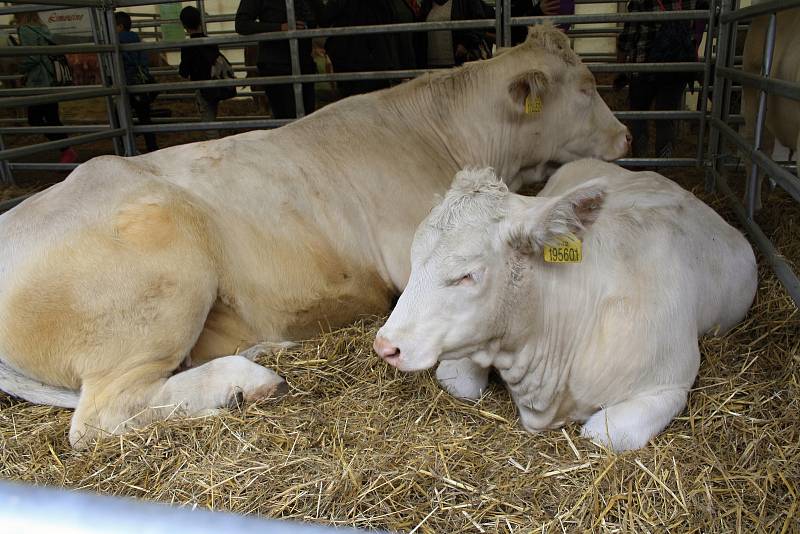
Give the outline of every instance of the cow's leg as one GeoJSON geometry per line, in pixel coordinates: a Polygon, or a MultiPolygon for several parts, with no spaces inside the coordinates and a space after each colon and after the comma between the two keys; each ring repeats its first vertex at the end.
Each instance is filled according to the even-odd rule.
{"type": "Polygon", "coordinates": [[[284,394],[288,388],[284,380],[271,370],[254,363],[242,356],[233,355],[215,359],[205,364],[174,375],[167,379],[161,378],[149,368],[138,368],[112,379],[84,385],[79,404],[74,414],[70,431],[70,442],[76,448],[84,448],[97,438],[109,434],[119,434],[134,426],[140,426],[175,415],[184,416],[208,415],[219,408],[235,405],[242,401],[251,401],[284,394]]]}
{"type": "Polygon", "coordinates": [[[437,379],[444,390],[458,398],[476,400],[480,398],[488,386],[488,377],[490,369],[479,366],[468,358],[453,360],[445,360],[439,363],[436,373],[437,379]]]}
{"type": "Polygon", "coordinates": [[[217,299],[213,305],[206,319],[199,337],[191,350],[188,367],[201,365],[216,358],[234,354],[239,354],[252,361],[258,356],[265,354],[269,354],[292,347],[295,343],[284,341],[264,341],[256,343],[259,338],[258,332],[248,325],[236,310],[217,299]]]}
{"type": "Polygon", "coordinates": [[[622,451],[642,448],[655,436],[665,428],[676,415],[680,413],[686,404],[687,392],[686,388],[675,388],[638,396],[600,410],[591,416],[583,426],[581,435],[599,444],[617,451],[622,451]]]}
{"type": "Polygon", "coordinates": [[[297,346],[297,343],[288,341],[280,342],[268,342],[266,341],[258,343],[247,349],[239,353],[238,355],[246,358],[251,361],[254,361],[256,357],[263,355],[276,353],[282,350],[289,349],[297,346]]]}

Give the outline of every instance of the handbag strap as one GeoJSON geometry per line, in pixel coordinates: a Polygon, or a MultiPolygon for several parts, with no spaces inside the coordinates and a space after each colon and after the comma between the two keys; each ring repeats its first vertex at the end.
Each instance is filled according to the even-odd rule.
{"type": "Polygon", "coordinates": [[[38,30],[37,30],[35,26],[29,26],[34,32],[44,39],[51,45],[56,45],[56,43],[49,37],[45,34],[38,30]]]}

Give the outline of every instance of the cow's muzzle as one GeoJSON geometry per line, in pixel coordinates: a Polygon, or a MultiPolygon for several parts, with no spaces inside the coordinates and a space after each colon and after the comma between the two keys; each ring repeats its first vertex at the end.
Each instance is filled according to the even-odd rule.
{"type": "Polygon", "coordinates": [[[397,367],[400,357],[401,352],[399,348],[391,343],[388,339],[380,335],[377,335],[374,342],[373,347],[375,351],[381,358],[392,366],[397,367]]]}

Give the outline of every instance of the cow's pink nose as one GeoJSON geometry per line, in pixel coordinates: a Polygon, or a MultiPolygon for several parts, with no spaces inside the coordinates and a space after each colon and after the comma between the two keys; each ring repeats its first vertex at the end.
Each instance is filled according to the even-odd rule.
{"type": "Polygon", "coordinates": [[[400,354],[400,349],[389,342],[390,341],[382,336],[378,335],[375,340],[373,346],[376,353],[381,357],[385,359],[390,359],[398,357],[400,354]]]}

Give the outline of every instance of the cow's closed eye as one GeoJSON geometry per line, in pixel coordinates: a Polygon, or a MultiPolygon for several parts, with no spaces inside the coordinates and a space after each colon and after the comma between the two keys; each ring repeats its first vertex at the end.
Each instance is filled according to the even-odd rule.
{"type": "Polygon", "coordinates": [[[459,278],[456,283],[456,285],[472,285],[475,283],[475,279],[471,273],[467,273],[459,278]]]}
{"type": "Polygon", "coordinates": [[[481,275],[482,273],[474,271],[452,279],[449,285],[456,286],[471,286],[475,284],[480,281],[481,275]]]}

